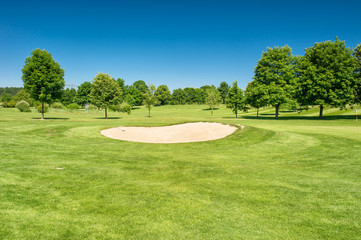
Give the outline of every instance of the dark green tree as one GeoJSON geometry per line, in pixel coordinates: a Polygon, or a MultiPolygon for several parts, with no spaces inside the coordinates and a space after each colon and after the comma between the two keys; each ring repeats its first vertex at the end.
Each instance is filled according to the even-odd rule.
{"type": "Polygon", "coordinates": [[[91,83],[86,81],[87,82],[83,82],[78,88],[76,92],[76,96],[75,97],[76,103],[80,105],[80,106],[84,106],[86,104],[90,102],[90,95],[89,97],[91,90],[91,83]]]}
{"type": "Polygon", "coordinates": [[[75,102],[76,98],[76,93],[77,91],[73,88],[67,88],[64,90],[63,91],[61,99],[62,104],[66,106],[70,104],[75,102]]]}
{"type": "Polygon", "coordinates": [[[353,54],[356,59],[355,80],[356,82],[355,91],[355,103],[361,103],[361,44],[359,44],[355,49],[353,54]]]}
{"type": "Polygon", "coordinates": [[[105,110],[105,119],[109,118],[108,117],[107,114],[107,110],[111,104],[112,105],[120,104],[122,97],[122,91],[119,86],[117,82],[108,74],[102,73],[98,73],[93,80],[90,95],[90,99],[92,103],[96,106],[105,110]]]}
{"type": "Polygon", "coordinates": [[[222,83],[221,81],[219,88],[218,86],[218,91],[220,92],[222,99],[224,105],[226,102],[226,98],[227,98],[230,87],[227,83],[228,82],[223,81],[222,83]]]}
{"type": "Polygon", "coordinates": [[[245,102],[243,98],[243,91],[238,87],[238,83],[239,82],[235,81],[233,82],[233,86],[229,89],[228,96],[226,100],[226,107],[230,109],[235,113],[237,119],[238,114],[238,110],[239,111],[245,110],[245,102]]]}
{"type": "Polygon", "coordinates": [[[174,90],[173,89],[172,98],[173,102],[175,103],[172,104],[177,104],[182,105],[180,104],[185,104],[186,100],[186,95],[183,89],[179,88],[174,90]]]}
{"type": "Polygon", "coordinates": [[[147,85],[143,80],[139,80],[135,82],[134,81],[133,86],[142,93],[146,93],[149,90],[147,85]]]}
{"type": "Polygon", "coordinates": [[[267,94],[268,103],[267,104],[275,107],[275,118],[277,119],[279,115],[279,109],[280,105],[286,103],[294,98],[296,86],[296,67],[297,58],[293,56],[291,48],[287,46],[281,47],[267,48],[267,51],[263,53],[261,58],[255,68],[254,84],[259,86],[267,90],[265,93],[267,94]]]}
{"type": "Polygon", "coordinates": [[[194,104],[196,102],[197,94],[195,89],[191,87],[186,87],[185,89],[184,87],[184,92],[186,96],[186,103],[189,104],[194,104]]]}
{"type": "Polygon", "coordinates": [[[245,96],[245,103],[257,109],[257,118],[259,115],[259,108],[267,106],[269,94],[268,95],[268,90],[266,86],[262,84],[258,85],[254,82],[250,82],[252,83],[249,83],[246,89],[245,96]]]}
{"type": "Polygon", "coordinates": [[[133,86],[128,87],[130,88],[126,88],[126,90],[124,100],[126,102],[133,107],[134,106],[138,106],[142,105],[142,104],[144,97],[142,93],[136,88],[133,86]]]}
{"type": "Polygon", "coordinates": [[[166,85],[162,85],[158,86],[155,92],[155,96],[156,96],[158,100],[161,105],[165,105],[168,104],[171,98],[171,93],[166,85]]]}
{"type": "Polygon", "coordinates": [[[60,97],[61,91],[65,85],[64,76],[64,70],[60,67],[59,63],[55,62],[50,52],[48,52],[45,50],[36,49],[31,52],[32,56],[25,59],[25,64],[22,70],[22,79],[24,83],[24,87],[31,95],[33,99],[38,100],[42,103],[42,119],[44,119],[44,107],[45,103],[49,103],[53,100],[60,97]]]}
{"type": "Polygon", "coordinates": [[[22,89],[17,92],[17,93],[13,98],[13,99],[15,102],[19,102],[19,101],[23,100],[27,102],[31,105],[33,101],[33,100],[28,92],[27,92],[23,89],[22,89]]]}
{"type": "Polygon", "coordinates": [[[353,51],[345,45],[345,43],[337,38],[334,42],[328,41],[317,43],[312,47],[308,48],[300,63],[300,70],[298,98],[299,102],[303,105],[320,105],[319,119],[323,118],[323,109],[326,104],[335,107],[343,107],[354,100],[354,91],[356,83],[354,74],[356,66],[356,59],[352,55],[353,51]]]}

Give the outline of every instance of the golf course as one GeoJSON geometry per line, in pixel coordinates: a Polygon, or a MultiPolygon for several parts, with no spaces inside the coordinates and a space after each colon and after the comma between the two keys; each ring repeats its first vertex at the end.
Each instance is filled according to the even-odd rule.
{"type": "Polygon", "coordinates": [[[218,105],[212,117],[207,105],[169,105],[153,107],[151,117],[147,117],[149,111],[143,106],[133,109],[130,115],[120,112],[108,112],[108,119],[104,119],[104,111],[70,111],[51,109],[45,115],[45,120],[41,120],[41,114],[34,109],[30,112],[21,112],[15,108],[0,108],[0,239],[214,239],[361,239],[361,126],[356,126],[354,109],[325,108],[323,120],[318,120],[319,108],[315,106],[302,112],[280,109],[279,118],[274,119],[274,108],[261,108],[257,119],[255,109],[239,113],[237,117],[223,105],[218,105]],[[230,135],[218,140],[183,143],[144,143],[118,140],[105,137],[101,134],[102,130],[118,127],[157,127],[196,122],[215,122],[234,126],[238,129],[230,135]]]}

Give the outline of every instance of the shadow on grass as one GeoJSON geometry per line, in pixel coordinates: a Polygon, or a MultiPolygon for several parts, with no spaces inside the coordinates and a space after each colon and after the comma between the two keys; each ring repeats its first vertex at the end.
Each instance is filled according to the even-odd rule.
{"type": "MultiPolygon", "coordinates": [[[[108,117],[107,119],[116,119],[121,119],[121,117],[108,117]]],[[[99,117],[97,118],[93,118],[96,119],[102,119],[106,120],[106,119],[105,117],[99,117]]]]}
{"type": "MultiPolygon", "coordinates": [[[[58,118],[54,117],[48,118],[50,117],[45,117],[44,120],[69,120],[69,118],[58,118]]],[[[41,120],[41,117],[35,117],[31,119],[37,120],[41,120]]]]}
{"type": "Polygon", "coordinates": [[[265,116],[265,114],[263,114],[258,117],[256,116],[240,116],[240,118],[258,120],[344,120],[355,119],[355,116],[351,115],[339,115],[325,116],[321,119],[317,116],[279,116],[278,119],[275,119],[274,114],[267,114],[267,116],[265,116]],[[268,116],[269,115],[274,115],[272,116],[268,116]]]}
{"type": "MultiPolygon", "coordinates": [[[[204,111],[208,111],[212,110],[212,109],[208,108],[202,109],[204,111]]],[[[213,108],[213,109],[214,110],[218,110],[220,108],[213,108]]]]}

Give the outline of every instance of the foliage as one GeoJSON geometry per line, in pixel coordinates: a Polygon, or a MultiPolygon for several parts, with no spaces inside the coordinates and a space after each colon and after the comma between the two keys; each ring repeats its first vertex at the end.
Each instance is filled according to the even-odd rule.
{"type": "Polygon", "coordinates": [[[4,107],[4,103],[0,102],[0,108],[3,108],[4,107]]]}
{"type": "Polygon", "coordinates": [[[62,97],[61,96],[61,101],[63,105],[68,105],[75,102],[76,100],[76,95],[77,91],[73,88],[65,88],[67,89],[63,90],[62,97]]]}
{"type": "Polygon", "coordinates": [[[126,102],[132,106],[138,106],[142,105],[142,104],[144,97],[142,93],[135,87],[134,86],[130,86],[130,87],[126,89],[124,100],[126,102]]]}
{"type": "Polygon", "coordinates": [[[209,105],[210,110],[211,108],[211,115],[213,118],[213,111],[214,107],[218,105],[222,101],[220,93],[215,87],[211,87],[206,90],[206,97],[205,101],[207,105],[209,105]]]}
{"type": "Polygon", "coordinates": [[[67,105],[67,109],[70,111],[78,110],[80,107],[79,105],[75,103],[70,103],[72,104],[67,105]]]}
{"type": "Polygon", "coordinates": [[[33,101],[33,100],[28,92],[27,92],[23,89],[22,89],[17,92],[17,93],[13,98],[13,99],[15,102],[19,102],[19,101],[23,100],[30,104],[31,105],[33,101]]]}
{"type": "Polygon", "coordinates": [[[57,102],[54,103],[50,106],[55,109],[62,109],[65,107],[61,104],[63,103],[57,102]]]}
{"type": "Polygon", "coordinates": [[[256,82],[253,82],[249,83],[246,89],[245,98],[245,102],[251,106],[257,109],[257,118],[259,114],[259,108],[267,106],[269,97],[268,90],[266,86],[262,84],[257,84],[256,82]]]}
{"type": "MultiPolygon", "coordinates": [[[[23,74],[22,79],[24,83],[24,87],[31,95],[34,99],[43,102],[50,102],[54,99],[61,96],[61,91],[65,85],[64,76],[64,70],[60,67],[59,63],[55,62],[50,53],[45,50],[36,49],[31,52],[31,57],[27,57],[25,60],[25,64],[22,70],[23,74]]],[[[42,111],[42,119],[44,119],[44,111],[42,111]]]]}
{"type": "Polygon", "coordinates": [[[228,96],[228,94],[230,87],[227,83],[228,82],[223,81],[222,83],[221,81],[219,88],[218,86],[218,91],[220,92],[222,99],[224,105],[226,103],[226,99],[228,96]]]}
{"type": "Polygon", "coordinates": [[[15,107],[21,111],[19,112],[31,112],[30,108],[30,104],[24,100],[20,100],[22,101],[17,102],[15,107]]]}
{"type": "Polygon", "coordinates": [[[255,69],[255,74],[253,82],[255,86],[260,86],[260,89],[264,90],[267,95],[262,98],[267,99],[267,104],[274,106],[276,111],[275,116],[278,119],[278,113],[280,105],[292,100],[295,96],[296,80],[296,68],[297,58],[293,56],[291,48],[287,46],[281,47],[267,48],[267,51],[263,53],[261,58],[258,63],[255,69]]]}
{"type": "Polygon", "coordinates": [[[75,95],[75,102],[81,106],[84,106],[85,104],[90,102],[89,96],[91,91],[91,83],[89,82],[83,82],[78,88],[75,95]]]}
{"type": "Polygon", "coordinates": [[[150,117],[150,111],[153,106],[157,103],[157,99],[155,95],[155,93],[156,87],[152,84],[150,84],[148,88],[148,89],[144,95],[144,98],[143,103],[148,110],[148,117],[150,117]]]}
{"type": "Polygon", "coordinates": [[[108,74],[102,73],[98,73],[93,80],[90,95],[90,99],[92,103],[96,106],[105,110],[105,117],[107,120],[107,110],[110,105],[114,105],[120,103],[121,101],[122,91],[119,86],[117,82],[108,74]]]}
{"type": "Polygon", "coordinates": [[[134,81],[133,86],[143,94],[147,92],[149,88],[148,87],[144,81],[143,80],[139,80],[135,82],[134,81]]]}
{"type": "Polygon", "coordinates": [[[16,95],[18,91],[25,89],[21,87],[0,87],[0,96],[1,96],[6,93],[11,94],[9,95],[14,96],[16,95]]]}
{"type": "Polygon", "coordinates": [[[353,102],[360,103],[361,103],[361,44],[359,44],[355,49],[353,53],[353,54],[356,59],[355,80],[356,82],[355,93],[355,101],[353,102]]]}
{"type": "Polygon", "coordinates": [[[9,93],[3,93],[1,96],[0,100],[3,102],[8,102],[12,100],[13,98],[13,96],[9,93]]]}
{"type": "Polygon", "coordinates": [[[42,108],[42,104],[41,104],[38,106],[37,107],[38,112],[41,113],[47,113],[48,111],[49,105],[44,103],[44,108],[42,108]]]}
{"type": "Polygon", "coordinates": [[[87,106],[86,104],[86,109],[89,111],[95,111],[99,108],[97,107],[96,106],[92,104],[88,104],[87,106]]]}
{"type": "Polygon", "coordinates": [[[125,102],[124,102],[120,105],[121,111],[121,112],[125,112],[129,115],[131,114],[132,106],[125,102]]]}
{"type": "Polygon", "coordinates": [[[319,117],[322,118],[324,105],[330,105],[336,107],[341,107],[351,103],[354,99],[354,89],[356,84],[355,82],[354,73],[356,65],[356,61],[352,54],[352,50],[345,46],[345,43],[337,38],[334,42],[328,41],[314,44],[316,45],[307,49],[305,54],[300,63],[300,71],[298,95],[299,102],[303,105],[320,105],[320,110],[319,117]]]}
{"type": "Polygon", "coordinates": [[[227,99],[226,104],[227,102],[226,107],[230,109],[235,113],[237,119],[238,111],[242,111],[245,110],[245,102],[243,96],[243,92],[238,86],[238,82],[234,80],[233,85],[229,90],[227,99]]]}
{"type": "Polygon", "coordinates": [[[186,95],[183,89],[179,88],[174,90],[173,91],[171,98],[172,96],[172,103],[175,104],[185,104],[186,100],[186,95]]]}
{"type": "Polygon", "coordinates": [[[166,85],[159,85],[155,92],[155,95],[159,101],[160,105],[164,105],[168,104],[171,98],[171,93],[166,85]]]}

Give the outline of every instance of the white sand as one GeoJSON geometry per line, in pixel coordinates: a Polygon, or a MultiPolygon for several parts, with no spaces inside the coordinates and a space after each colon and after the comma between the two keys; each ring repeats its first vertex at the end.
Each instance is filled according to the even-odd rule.
{"type": "Polygon", "coordinates": [[[159,127],[119,127],[103,130],[102,129],[101,134],[107,137],[115,139],[138,142],[153,143],[173,143],[196,142],[213,140],[223,138],[231,134],[238,129],[236,127],[222,124],[218,123],[198,122],[199,123],[189,123],[169,126],[159,127]]]}

